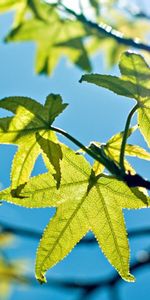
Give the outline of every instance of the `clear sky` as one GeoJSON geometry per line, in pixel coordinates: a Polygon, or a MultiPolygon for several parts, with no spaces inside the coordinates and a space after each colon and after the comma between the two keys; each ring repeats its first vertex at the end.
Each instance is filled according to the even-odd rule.
{"type": "MultiPolygon", "coordinates": [[[[59,127],[63,128],[87,145],[91,140],[104,142],[114,134],[119,131],[123,130],[127,114],[134,104],[134,100],[129,100],[122,97],[118,97],[110,92],[97,87],[78,82],[83,72],[69,63],[64,57],[59,64],[51,77],[39,76],[35,75],[33,66],[35,49],[35,45],[31,43],[13,44],[6,44],[2,43],[2,39],[10,26],[12,19],[11,13],[0,17],[0,80],[0,98],[8,96],[28,96],[36,99],[43,103],[46,96],[50,93],[60,93],[63,97],[64,101],[69,103],[69,107],[58,119],[55,124],[59,127]]],[[[84,247],[77,247],[65,260],[48,272],[48,278],[79,278],[91,281],[97,278],[104,277],[114,271],[99,249],[97,245],[96,246],[84,247]]],[[[6,204],[0,208],[0,220],[23,227],[42,230],[48,222],[49,218],[54,213],[54,209],[29,210],[6,204]]],[[[39,288],[22,290],[15,287],[10,300],[42,299],[46,300],[50,299],[57,300],[77,300],[77,294],[73,291],[67,293],[54,289],[39,288]]],[[[149,281],[150,271],[148,268],[141,272],[136,274],[137,280],[136,284],[122,283],[120,289],[121,299],[134,299],[138,300],[143,299],[148,299],[147,296],[150,291],[149,281]]],[[[9,185],[9,176],[11,161],[16,150],[15,146],[1,146],[0,151],[0,181],[5,188],[9,185]]],[[[25,239],[19,240],[14,244],[8,254],[13,258],[35,258],[35,252],[38,242],[25,239]]],[[[150,224],[150,209],[138,211],[125,211],[125,217],[128,229],[140,228],[150,224]]],[[[148,247],[148,238],[135,239],[130,242],[131,250],[131,257],[133,260],[136,254],[144,248],[148,247]]],[[[150,162],[136,161],[137,171],[144,175],[150,179],[150,162]]],[[[103,59],[101,55],[97,55],[93,60],[94,72],[109,72],[104,69],[103,59]]],[[[135,133],[131,141],[138,143],[146,148],[146,145],[140,134],[135,133]]],[[[104,291],[93,296],[92,299],[109,300],[108,292],[104,291]]],[[[41,159],[38,159],[33,174],[42,173],[44,169],[41,159]]],[[[1,117],[9,114],[1,110],[1,117]]],[[[115,68],[110,72],[117,74],[118,70],[115,68]]],[[[66,140],[65,142],[74,148],[75,147],[66,140]]],[[[132,159],[133,166],[136,160],[132,159]]]]}

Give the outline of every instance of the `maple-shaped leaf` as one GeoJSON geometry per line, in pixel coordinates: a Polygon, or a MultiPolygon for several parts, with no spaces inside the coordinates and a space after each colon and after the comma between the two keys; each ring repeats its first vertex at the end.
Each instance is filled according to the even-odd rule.
{"type": "Polygon", "coordinates": [[[54,8],[49,4],[38,1],[38,5],[35,3],[30,4],[27,10],[27,11],[32,9],[32,17],[27,16],[27,17],[23,19],[21,23],[10,31],[5,40],[6,42],[13,41],[33,41],[37,44],[36,63],[36,67],[35,65],[36,72],[41,73],[50,74],[54,69],[62,56],[66,55],[69,59],[73,63],[87,71],[91,71],[91,66],[86,50],[83,39],[88,35],[88,29],[78,21],[61,18],[54,8]]]}
{"type": "Polygon", "coordinates": [[[57,207],[56,213],[48,225],[45,230],[38,249],[36,263],[36,276],[39,281],[44,282],[45,280],[44,274],[49,269],[65,257],[90,229],[92,230],[103,252],[111,263],[125,280],[133,282],[134,278],[129,272],[129,248],[122,208],[135,209],[146,207],[149,205],[149,198],[139,191],[137,188],[131,189],[124,183],[106,175],[98,176],[94,176],[90,166],[84,157],[76,154],[69,148],[62,146],[63,158],[60,162],[62,174],[61,183],[59,189],[56,188],[55,181],[50,172],[31,178],[21,191],[18,198],[13,196],[11,192],[11,187],[0,192],[0,198],[8,202],[22,206],[35,208],[40,207],[57,207]]]}
{"type": "Polygon", "coordinates": [[[137,101],[138,105],[138,111],[137,109],[138,116],[138,120],[139,128],[145,139],[148,145],[150,146],[150,69],[144,59],[141,55],[129,52],[126,52],[121,55],[119,66],[121,74],[121,77],[97,74],[83,75],[80,82],[85,81],[104,87],[116,93],[116,94],[131,98],[133,98],[137,101]]]}
{"type": "MultiPolygon", "coordinates": [[[[60,96],[58,95],[50,94],[46,99],[44,106],[36,101],[32,99],[25,97],[12,97],[6,98],[0,101],[0,107],[8,110],[15,114],[13,117],[0,118],[0,143],[7,144],[14,144],[18,145],[18,150],[15,155],[13,161],[11,174],[12,180],[12,189],[16,190],[15,189],[19,186],[25,183],[28,179],[34,166],[35,162],[37,158],[41,153],[44,154],[40,145],[40,141],[42,137],[57,144],[58,142],[56,137],[54,133],[50,130],[50,126],[54,121],[57,116],[66,108],[67,104],[63,104],[60,96]],[[36,134],[39,133],[39,136],[36,134]]],[[[53,166],[54,169],[56,169],[56,165],[52,158],[49,162],[49,167],[53,166]]],[[[53,155],[52,152],[56,150],[51,148],[51,155],[53,155]]],[[[57,153],[59,157],[59,153],[57,152],[57,153]]],[[[58,181],[60,180],[58,177],[58,181]]],[[[56,158],[56,152],[55,155],[56,158]]]]}
{"type": "MultiPolygon", "coordinates": [[[[113,160],[118,164],[119,164],[120,158],[120,153],[123,136],[124,135],[124,131],[121,132],[116,134],[109,139],[106,144],[102,144],[103,149],[105,153],[109,158],[113,160]]],[[[137,145],[126,144],[125,151],[125,156],[131,156],[146,160],[150,160],[150,153],[141,147],[137,145]]],[[[96,175],[97,175],[103,172],[104,168],[104,166],[100,163],[97,161],[95,161],[93,165],[93,169],[96,175]]],[[[130,173],[135,174],[135,170],[133,168],[125,158],[124,162],[126,171],[130,171],[130,173]]],[[[128,130],[128,132],[127,136],[129,137],[137,128],[137,126],[134,126],[128,130]]],[[[101,143],[98,143],[94,142],[97,147],[101,147],[101,143]]]]}

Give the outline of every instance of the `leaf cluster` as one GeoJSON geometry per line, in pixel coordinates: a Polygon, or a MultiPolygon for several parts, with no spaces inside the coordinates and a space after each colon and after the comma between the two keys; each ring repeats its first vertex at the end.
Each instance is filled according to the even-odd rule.
{"type": "Polygon", "coordinates": [[[117,5],[119,1],[105,1],[89,0],[89,11],[93,11],[93,18],[98,25],[100,30],[96,30],[91,27],[91,23],[86,22],[82,15],[87,15],[83,5],[83,10],[80,16],[60,3],[64,1],[56,1],[50,4],[45,1],[35,0],[1,0],[0,5],[0,12],[5,12],[11,10],[15,10],[13,26],[5,38],[5,42],[14,42],[33,41],[36,45],[35,71],[40,74],[51,74],[62,57],[65,56],[72,63],[86,71],[91,71],[92,69],[91,56],[95,53],[99,53],[100,51],[104,51],[106,60],[109,67],[113,66],[119,59],[121,52],[126,49],[126,41],[124,44],[119,44],[112,36],[108,36],[108,31],[116,33],[122,37],[124,33],[125,37],[133,39],[135,36],[145,42],[145,35],[149,29],[149,25],[148,21],[139,21],[134,18],[128,18],[125,12],[120,20],[120,10],[117,5]],[[72,14],[72,18],[70,18],[70,14],[72,14]],[[109,20],[108,17],[108,11],[109,13],[109,20]]]}
{"type": "Polygon", "coordinates": [[[0,192],[0,199],[10,203],[29,208],[37,208],[56,207],[56,213],[45,229],[37,251],[36,264],[36,277],[41,283],[46,281],[45,275],[46,271],[64,258],[89,230],[93,232],[101,249],[109,261],[124,279],[128,281],[134,281],[134,277],[130,274],[129,265],[130,252],[123,213],[123,209],[138,209],[148,207],[150,203],[150,199],[146,192],[140,189],[140,181],[136,182],[133,169],[125,159],[125,171],[120,164],[120,153],[123,153],[123,161],[125,156],[136,156],[143,159],[150,160],[150,153],[136,145],[125,144],[124,152],[121,151],[125,135],[129,137],[138,127],[149,146],[150,140],[150,100],[149,96],[150,70],[143,57],[135,53],[125,52],[121,57],[119,66],[121,73],[121,77],[96,74],[83,75],[80,81],[93,83],[111,90],[119,95],[135,99],[138,117],[138,125],[115,135],[104,145],[96,142],[86,147],[66,132],[53,126],[55,119],[68,105],[63,103],[61,96],[52,94],[47,97],[44,106],[35,100],[25,97],[11,97],[0,100],[0,107],[13,113],[13,117],[0,118],[0,143],[17,145],[18,149],[12,163],[11,180],[11,186],[0,192]],[[94,164],[90,165],[86,158],[60,142],[57,133],[63,134],[95,159],[94,164]],[[33,168],[38,155],[42,155],[47,172],[34,177],[30,177],[33,168]],[[127,175],[135,182],[131,186],[125,179],[127,175]],[[108,171],[107,175],[103,172],[105,167],[108,171]]]}

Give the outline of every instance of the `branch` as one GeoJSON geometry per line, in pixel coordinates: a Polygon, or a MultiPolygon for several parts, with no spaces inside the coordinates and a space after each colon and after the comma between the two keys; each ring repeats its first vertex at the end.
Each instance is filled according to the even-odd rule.
{"type": "Polygon", "coordinates": [[[70,9],[63,4],[61,3],[60,2],[57,6],[58,8],[69,14],[73,16],[79,21],[90,28],[95,30],[100,34],[104,35],[105,37],[114,39],[116,41],[120,44],[138,49],[143,50],[150,52],[150,45],[145,44],[139,41],[136,40],[138,39],[127,38],[119,31],[118,31],[114,29],[110,26],[106,24],[98,24],[93,22],[89,20],[82,14],[80,15],[71,9],[70,9]]]}

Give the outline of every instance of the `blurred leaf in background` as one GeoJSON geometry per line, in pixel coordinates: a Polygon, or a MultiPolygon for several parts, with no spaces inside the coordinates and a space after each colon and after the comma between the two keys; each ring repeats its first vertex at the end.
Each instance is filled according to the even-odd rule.
{"type": "Polygon", "coordinates": [[[89,21],[88,23],[88,17],[85,19],[87,7],[84,7],[84,3],[82,0],[81,15],[78,14],[68,6],[64,6],[63,1],[58,1],[47,3],[46,1],[34,0],[23,0],[19,1],[15,0],[10,0],[4,1],[2,0],[0,4],[0,12],[11,10],[15,10],[13,26],[5,39],[6,42],[31,41],[36,42],[36,48],[35,69],[37,73],[50,75],[54,70],[61,58],[61,57],[65,56],[74,64],[84,70],[89,72],[92,70],[91,57],[94,54],[100,53],[102,51],[104,52],[105,60],[109,68],[113,66],[118,62],[121,52],[127,49],[128,45],[120,43],[113,38],[112,33],[121,37],[134,39],[145,42],[148,42],[148,34],[150,23],[149,19],[140,19],[134,15],[127,13],[126,8],[124,9],[120,6],[119,1],[105,1],[89,0],[88,11],[92,10],[93,21],[100,26],[99,28],[93,27],[89,21]]]}

